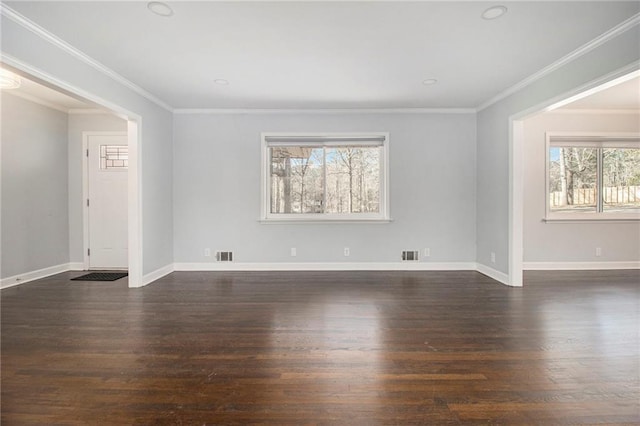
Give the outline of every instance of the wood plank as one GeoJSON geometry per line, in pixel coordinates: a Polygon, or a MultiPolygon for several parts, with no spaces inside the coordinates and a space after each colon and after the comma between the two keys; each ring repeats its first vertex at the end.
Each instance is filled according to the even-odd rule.
{"type": "Polygon", "coordinates": [[[640,271],[527,272],[524,289],[507,288],[476,272],[376,272],[176,272],[143,289],[127,289],[126,282],[98,283],[69,281],[80,273],[66,273],[1,291],[1,419],[2,424],[111,424],[272,424],[276,425],[473,424],[640,424],[640,271]]]}

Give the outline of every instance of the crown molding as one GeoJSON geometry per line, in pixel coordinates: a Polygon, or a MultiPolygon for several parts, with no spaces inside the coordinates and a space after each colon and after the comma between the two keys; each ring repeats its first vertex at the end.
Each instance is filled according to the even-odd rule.
{"type": "Polygon", "coordinates": [[[167,103],[124,77],[61,39],[9,7],[2,3],[0,6],[0,14],[46,41],[47,42],[69,54],[73,57],[88,65],[126,87],[159,106],[168,111],[173,113],[173,108],[167,103]]]}
{"type": "Polygon", "coordinates": [[[68,110],[68,114],[71,115],[116,115],[110,111],[98,108],[72,108],[68,110]]]}
{"type": "Polygon", "coordinates": [[[68,109],[60,105],[53,103],[32,95],[18,91],[13,91],[3,90],[2,93],[4,95],[9,95],[21,98],[28,101],[38,104],[51,109],[57,110],[64,113],[68,113],[69,111],[68,109]]]}
{"type": "Polygon", "coordinates": [[[564,66],[616,37],[629,30],[640,23],[640,13],[638,13],[573,51],[565,56],[519,82],[479,105],[475,110],[479,112],[532,84],[564,66]]]}
{"type": "Polygon", "coordinates": [[[241,108],[177,108],[172,111],[176,114],[198,114],[202,115],[215,114],[476,114],[475,108],[365,108],[343,109],[263,109],[241,108]]]}
{"type": "Polygon", "coordinates": [[[8,91],[4,90],[2,95],[8,95],[18,97],[31,102],[71,115],[93,115],[102,114],[113,115],[115,114],[105,109],[95,108],[67,108],[61,105],[51,102],[30,94],[19,91],[8,91]]]}

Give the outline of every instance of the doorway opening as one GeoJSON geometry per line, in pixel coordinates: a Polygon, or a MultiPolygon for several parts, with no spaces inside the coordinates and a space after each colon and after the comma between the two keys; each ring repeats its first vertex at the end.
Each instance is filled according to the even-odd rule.
{"type": "MultiPolygon", "coordinates": [[[[530,262],[535,258],[530,241],[525,241],[525,227],[528,231],[527,235],[534,235],[530,229],[545,222],[545,208],[532,207],[531,197],[539,198],[538,202],[544,206],[548,182],[544,181],[548,170],[545,148],[538,147],[538,155],[531,152],[531,146],[526,145],[530,131],[527,127],[533,120],[537,120],[543,115],[553,112],[562,118],[566,112],[576,114],[575,108],[586,109],[605,99],[604,94],[609,90],[640,77],[640,70],[627,67],[612,73],[578,88],[570,93],[560,96],[510,117],[509,172],[510,177],[509,196],[509,285],[516,286],[523,286],[523,271],[527,269],[563,269],[562,262],[530,262]],[[536,186],[539,194],[527,190],[535,173],[543,182],[536,186]],[[527,251],[525,260],[525,243],[527,251]]],[[[597,108],[590,108],[591,112],[582,112],[582,114],[609,114],[613,111],[630,114],[633,110],[637,117],[638,106],[636,98],[636,105],[630,107],[617,105],[601,106],[597,108]]],[[[564,262],[564,269],[589,267],[589,262],[564,262]]],[[[600,256],[599,251],[594,249],[594,256],[600,256]]]]}
{"type": "MultiPolygon", "coordinates": [[[[119,123],[117,140],[99,144],[97,156],[100,157],[101,144],[105,146],[102,152],[104,160],[102,168],[109,171],[108,180],[118,175],[121,179],[118,184],[118,197],[103,190],[100,196],[105,216],[114,218],[109,209],[116,205],[124,208],[120,209],[116,221],[107,221],[108,227],[118,223],[119,229],[112,234],[119,237],[119,246],[104,252],[111,252],[111,259],[97,260],[94,265],[86,260],[90,247],[84,247],[84,242],[88,235],[85,230],[90,221],[85,221],[83,207],[86,208],[87,198],[83,190],[85,183],[83,156],[87,148],[81,147],[85,143],[82,131],[78,132],[77,145],[72,148],[71,129],[69,127],[68,161],[69,172],[67,184],[69,188],[68,199],[69,211],[69,262],[66,270],[99,269],[129,269],[129,287],[138,287],[142,285],[141,209],[140,205],[141,181],[139,177],[140,167],[138,152],[140,140],[140,116],[54,77],[16,60],[3,58],[0,68],[14,74],[22,84],[11,93],[31,101],[66,113],[68,117],[91,117],[99,115],[108,116],[119,123]],[[107,147],[126,146],[126,151],[120,150],[113,151],[107,147]],[[116,171],[117,166],[122,166],[126,156],[126,173],[123,167],[116,171]],[[74,170],[70,170],[73,163],[74,170]]],[[[101,231],[99,226],[94,234],[103,235],[108,241],[112,235],[109,229],[101,231]]],[[[95,144],[88,135],[87,144],[95,144]]],[[[109,243],[103,244],[103,248],[109,248],[109,243]]],[[[97,179],[95,187],[100,185],[97,179]]],[[[88,191],[90,186],[86,185],[88,191]]]]}

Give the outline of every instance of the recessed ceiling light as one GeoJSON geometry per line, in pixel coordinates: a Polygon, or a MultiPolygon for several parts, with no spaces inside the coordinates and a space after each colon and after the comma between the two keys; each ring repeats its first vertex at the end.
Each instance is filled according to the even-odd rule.
{"type": "Polygon", "coordinates": [[[501,6],[494,6],[487,9],[481,15],[483,19],[487,20],[491,20],[499,18],[507,12],[507,8],[504,6],[499,5],[501,6]]]}
{"type": "Polygon", "coordinates": [[[148,9],[159,16],[168,17],[172,16],[174,13],[170,6],[165,3],[156,1],[152,1],[147,4],[148,9]]]}
{"type": "Polygon", "coordinates": [[[0,69],[0,89],[18,89],[21,85],[21,81],[20,77],[9,71],[4,69],[0,69]]]}
{"type": "Polygon", "coordinates": [[[228,85],[229,83],[229,81],[225,79],[215,79],[214,82],[215,84],[222,85],[228,85]]]}
{"type": "Polygon", "coordinates": [[[426,79],[421,82],[425,85],[433,85],[437,83],[437,80],[435,79],[426,79]]]}

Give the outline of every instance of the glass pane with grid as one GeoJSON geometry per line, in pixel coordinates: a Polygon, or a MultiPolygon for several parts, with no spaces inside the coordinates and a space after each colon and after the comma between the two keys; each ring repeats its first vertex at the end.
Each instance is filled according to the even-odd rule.
{"type": "Polygon", "coordinates": [[[124,145],[100,145],[100,168],[104,170],[111,169],[128,169],[128,146],[124,145]]]}

